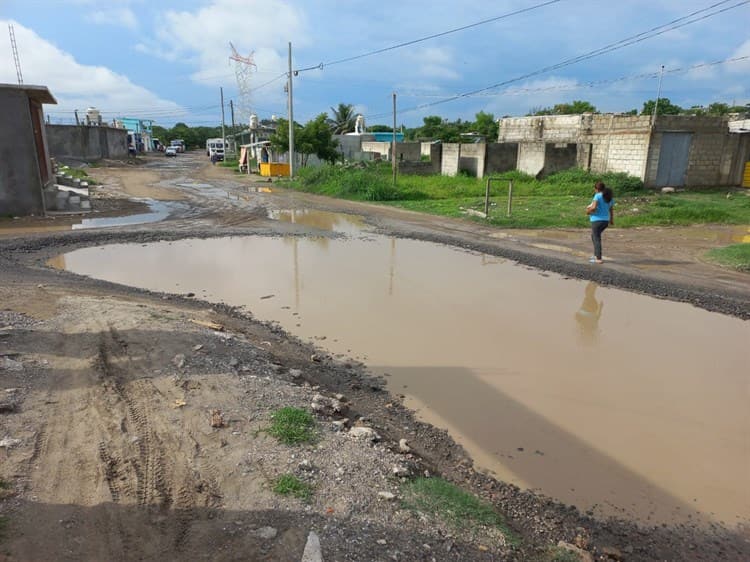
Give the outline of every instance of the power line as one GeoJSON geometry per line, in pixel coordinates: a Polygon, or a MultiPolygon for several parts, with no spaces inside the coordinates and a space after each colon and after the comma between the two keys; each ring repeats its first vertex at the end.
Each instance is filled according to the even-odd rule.
{"type": "Polygon", "coordinates": [[[316,65],[295,70],[295,74],[312,70],[321,69],[325,67],[349,62],[393,50],[462,31],[504,19],[560,2],[562,0],[550,0],[539,4],[510,12],[467,25],[401,43],[387,47],[367,52],[357,55],[327,62],[316,65]]]}
{"type": "MultiPolygon", "coordinates": [[[[653,78],[658,76],[661,72],[650,72],[640,74],[623,76],[616,78],[584,82],[568,86],[562,85],[556,86],[529,88],[514,88],[492,93],[481,93],[471,97],[496,97],[504,95],[519,95],[529,93],[556,91],[568,91],[586,88],[594,87],[626,81],[633,81],[653,78]]],[[[696,69],[750,60],[750,55],[746,56],[738,57],[707,63],[701,63],[686,67],[681,67],[665,70],[665,74],[685,73],[696,69]]],[[[403,97],[424,98],[444,98],[446,94],[423,94],[406,92],[399,94],[403,97]]]]}
{"type": "MultiPolygon", "coordinates": [[[[743,0],[733,5],[710,12],[710,11],[733,0],[724,0],[669,22],[594,50],[526,74],[491,85],[436,101],[401,110],[401,113],[408,112],[438,105],[459,99],[469,97],[538,75],[567,66],[629,46],[697,22],[741,6],[748,4],[750,0],[743,0]],[[699,17],[694,17],[700,14],[704,14],[699,17]]],[[[368,116],[371,120],[387,116],[391,112],[384,112],[368,116]]]]}

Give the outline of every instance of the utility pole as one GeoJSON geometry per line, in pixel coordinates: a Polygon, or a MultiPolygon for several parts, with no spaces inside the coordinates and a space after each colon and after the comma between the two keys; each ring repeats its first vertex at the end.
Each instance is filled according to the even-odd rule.
{"type": "Polygon", "coordinates": [[[392,166],[393,178],[392,183],[395,188],[396,182],[397,172],[396,149],[396,94],[394,91],[392,95],[393,103],[393,124],[392,145],[391,154],[392,166]]]}
{"type": "Polygon", "coordinates": [[[235,126],[235,116],[234,111],[233,100],[230,100],[229,104],[230,104],[231,119],[232,127],[232,131],[234,134],[235,126]]]}
{"type": "Polygon", "coordinates": [[[220,87],[221,110],[222,122],[222,147],[226,156],[226,147],[225,126],[225,119],[224,104],[223,91],[223,87],[220,87]]]}
{"type": "Polygon", "coordinates": [[[664,71],[664,65],[661,65],[661,67],[658,84],[657,95],[653,113],[652,118],[652,127],[655,126],[656,118],[658,109],[658,105],[660,97],[661,92],[663,75],[664,71]]]}
{"type": "Polygon", "coordinates": [[[289,128],[289,175],[290,179],[294,177],[294,128],[293,105],[293,83],[292,60],[292,44],[290,41],[288,44],[288,106],[289,128]]]}

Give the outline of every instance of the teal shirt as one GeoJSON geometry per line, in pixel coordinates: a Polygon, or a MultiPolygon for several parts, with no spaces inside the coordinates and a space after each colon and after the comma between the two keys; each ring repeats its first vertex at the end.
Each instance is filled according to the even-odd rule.
{"type": "Polygon", "coordinates": [[[592,201],[597,201],[596,209],[594,213],[590,215],[590,222],[603,221],[610,221],[610,210],[614,203],[614,198],[608,204],[604,199],[602,193],[596,193],[592,201]]]}

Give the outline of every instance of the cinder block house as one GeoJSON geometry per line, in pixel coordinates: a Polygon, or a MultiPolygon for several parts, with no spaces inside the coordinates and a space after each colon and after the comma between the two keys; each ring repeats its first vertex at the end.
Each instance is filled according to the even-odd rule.
{"type": "Polygon", "coordinates": [[[44,123],[43,104],[57,104],[56,100],[45,86],[0,84],[0,176],[0,216],[14,215],[45,214],[43,189],[54,182],[54,177],[48,150],[44,123]]]}
{"type": "Polygon", "coordinates": [[[658,115],[655,120],[650,116],[635,116],[619,114],[584,114],[579,115],[543,116],[499,119],[498,143],[517,145],[517,169],[533,175],[547,175],[567,168],[578,167],[597,173],[610,172],[624,172],[640,178],[647,187],[741,186],[744,164],[750,160],[750,131],[730,126],[731,117],[658,115]]]}

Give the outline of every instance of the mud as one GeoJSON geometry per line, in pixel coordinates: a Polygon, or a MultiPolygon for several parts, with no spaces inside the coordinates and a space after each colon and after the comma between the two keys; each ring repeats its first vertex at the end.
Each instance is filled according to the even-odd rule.
{"type": "MultiPolygon", "coordinates": [[[[71,250],[114,243],[176,242],[186,238],[294,235],[301,244],[312,234],[332,245],[342,234],[267,218],[272,210],[316,210],[359,215],[379,232],[483,251],[490,268],[506,259],[575,279],[595,280],[599,285],[592,298],[606,301],[599,325],[608,326],[618,299],[606,290],[613,286],[660,297],[665,305],[689,301],[692,313],[718,311],[739,318],[750,318],[748,278],[702,262],[699,251],[674,243],[669,229],[626,233],[608,248],[614,262],[596,270],[565,253],[533,247],[531,238],[495,231],[482,225],[287,192],[273,184],[271,194],[257,189],[270,184],[209,165],[197,155],[182,155],[170,162],[154,159],[140,169],[158,173],[158,182],[142,182],[142,197],[151,197],[156,189],[175,189],[188,206],[163,222],[122,228],[46,234],[0,241],[1,347],[24,366],[22,371],[2,371],[3,388],[17,388],[19,409],[0,418],[6,435],[21,440],[14,448],[0,450],[0,475],[12,488],[0,505],[10,536],[2,550],[11,560],[48,559],[237,559],[298,560],[308,529],[320,533],[325,560],[398,559],[535,560],[548,558],[547,549],[559,541],[579,542],[597,558],[614,547],[625,560],[744,560],[750,558],[747,529],[733,530],[733,522],[702,521],[676,525],[640,524],[624,517],[602,520],[472,469],[472,461],[445,431],[417,421],[398,396],[384,390],[385,380],[367,374],[356,360],[333,357],[275,325],[250,318],[260,303],[280,304],[276,297],[258,300],[247,311],[186,295],[196,283],[173,295],[130,288],[48,268],[46,260],[71,250]],[[522,540],[512,549],[486,530],[459,532],[374,499],[371,491],[382,489],[400,438],[407,438],[417,473],[439,474],[491,502],[522,540]],[[315,393],[344,393],[351,403],[350,419],[361,417],[383,436],[382,445],[362,447],[336,437],[322,417],[318,422],[325,435],[320,447],[291,452],[268,441],[258,431],[277,405],[307,405],[315,393]],[[315,501],[308,505],[273,495],[268,484],[285,467],[316,484],[315,501]],[[654,258],[650,245],[661,242],[671,269],[638,269],[636,262],[654,258]],[[217,408],[227,412],[225,429],[210,428],[209,413],[217,408]],[[169,187],[186,179],[218,188],[208,197],[195,187],[169,187]],[[321,469],[310,477],[299,471],[300,455],[321,469]],[[191,321],[213,321],[225,327],[218,335],[191,321]],[[271,540],[260,530],[269,525],[277,531],[271,540]],[[176,355],[186,355],[182,369],[176,355]]],[[[125,201],[120,185],[106,176],[134,168],[100,169],[104,184],[98,195],[109,202],[125,201]]],[[[578,287],[565,305],[565,326],[575,326],[578,309],[587,310],[585,287],[578,287]]],[[[582,230],[582,242],[554,240],[561,247],[584,250],[586,237],[582,230]]],[[[515,412],[544,430],[543,420],[518,407],[515,412]]],[[[709,461],[694,452],[683,466],[709,461]]],[[[513,439],[513,426],[501,429],[513,439]]],[[[600,424],[607,411],[588,425],[600,424]]],[[[570,398],[574,410],[582,400],[570,398]]]]}
{"type": "MultiPolygon", "coordinates": [[[[524,488],[530,488],[603,517],[616,515],[651,523],[724,522],[734,527],[750,524],[750,493],[745,482],[750,456],[741,444],[750,431],[750,418],[743,406],[750,327],[746,322],[672,303],[527,270],[514,264],[429,243],[370,236],[364,239],[233,238],[91,248],[64,255],[65,269],[104,280],[167,293],[194,292],[205,300],[245,307],[261,320],[277,322],[287,331],[335,353],[362,360],[378,375],[388,374],[390,391],[403,395],[423,420],[447,429],[475,459],[477,467],[524,488]],[[710,354],[703,347],[708,340],[714,340],[710,354]],[[684,462],[695,455],[707,462],[684,462]]],[[[279,216],[332,231],[347,218],[303,211],[279,216]]]]}

